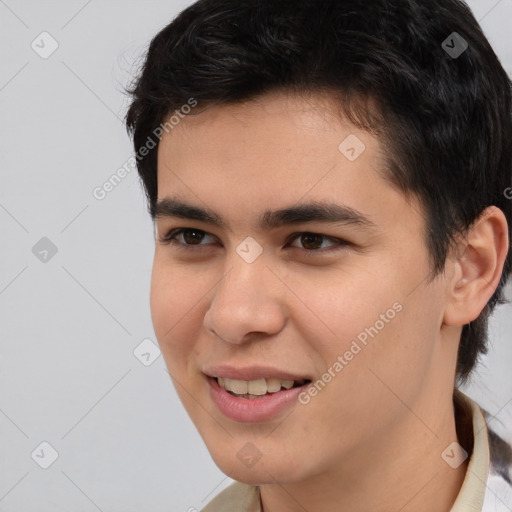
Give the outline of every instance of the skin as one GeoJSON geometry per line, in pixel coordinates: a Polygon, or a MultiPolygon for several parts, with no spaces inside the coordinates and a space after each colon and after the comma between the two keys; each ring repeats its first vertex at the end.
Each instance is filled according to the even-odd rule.
{"type": "Polygon", "coordinates": [[[336,510],[359,511],[449,511],[461,487],[468,461],[454,470],[440,458],[444,448],[457,439],[452,402],[456,357],[462,326],[477,317],[497,286],[508,246],[507,225],[503,213],[492,206],[449,256],[444,273],[429,282],[429,256],[424,239],[424,218],[418,201],[406,198],[382,177],[385,162],[379,140],[332,114],[335,108],[328,97],[317,95],[307,97],[274,93],[241,104],[212,107],[185,118],[161,140],[158,151],[158,200],[170,197],[217,212],[228,223],[230,230],[193,220],[162,216],[155,219],[156,243],[151,290],[152,321],[168,369],[181,400],[219,468],[236,481],[260,485],[263,512],[328,511],[336,510]],[[318,379],[348,350],[353,340],[398,301],[403,308],[306,406],[298,403],[272,420],[258,423],[236,422],[225,417],[212,402],[203,369],[222,362],[241,367],[265,365],[318,379]],[[375,225],[370,229],[354,225],[328,224],[314,221],[267,230],[258,229],[257,222],[264,209],[278,209],[310,201],[331,201],[360,211],[375,225]],[[355,134],[367,147],[352,163],[337,148],[349,134],[355,134]],[[246,263],[235,250],[248,235],[255,239],[264,251],[253,263],[246,263]],[[237,452],[249,441],[262,453],[261,459],[249,469],[237,457],[237,452]],[[171,243],[161,241],[173,228],[188,228],[203,231],[196,242],[181,235],[171,243]],[[300,233],[320,234],[315,251],[301,238],[300,233]],[[340,246],[335,239],[349,242],[340,246]]]}

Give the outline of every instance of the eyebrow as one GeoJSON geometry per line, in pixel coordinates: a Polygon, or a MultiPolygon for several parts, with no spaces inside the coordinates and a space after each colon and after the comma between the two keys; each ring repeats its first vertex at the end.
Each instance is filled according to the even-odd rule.
{"type": "MultiPolygon", "coordinates": [[[[278,228],[282,226],[311,222],[334,223],[350,225],[365,228],[376,228],[377,226],[362,213],[347,206],[329,202],[308,202],[276,210],[266,210],[261,214],[257,227],[262,230],[269,230],[278,228]]],[[[198,221],[231,231],[228,222],[210,208],[203,208],[183,202],[171,197],[166,197],[156,203],[151,212],[152,219],[174,217],[198,221]]]]}

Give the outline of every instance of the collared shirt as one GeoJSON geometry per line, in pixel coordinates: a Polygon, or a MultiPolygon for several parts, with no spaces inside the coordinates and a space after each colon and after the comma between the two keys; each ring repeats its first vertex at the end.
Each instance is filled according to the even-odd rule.
{"type": "MultiPolygon", "coordinates": [[[[472,428],[473,444],[464,481],[450,512],[512,512],[512,496],[511,469],[503,464],[499,446],[491,451],[490,446],[496,447],[497,443],[509,450],[509,446],[492,432],[488,430],[483,413],[478,404],[460,391],[455,389],[454,398],[454,403],[459,407],[459,411],[465,412],[472,420],[472,428]],[[490,443],[491,438],[496,442],[490,443]]],[[[259,487],[238,482],[233,482],[203,508],[200,512],[262,512],[259,487]]],[[[456,421],[459,425],[461,420],[456,413],[456,421]]]]}

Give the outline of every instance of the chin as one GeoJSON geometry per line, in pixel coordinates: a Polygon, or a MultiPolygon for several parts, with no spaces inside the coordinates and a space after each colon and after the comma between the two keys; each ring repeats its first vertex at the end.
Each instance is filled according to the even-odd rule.
{"type": "Polygon", "coordinates": [[[245,463],[235,455],[227,458],[226,453],[216,453],[214,448],[210,453],[217,467],[225,474],[231,478],[239,482],[251,485],[256,485],[291,482],[300,480],[304,476],[297,474],[303,470],[300,465],[293,463],[289,458],[283,457],[275,453],[270,456],[263,455],[258,459],[246,459],[245,463]]]}

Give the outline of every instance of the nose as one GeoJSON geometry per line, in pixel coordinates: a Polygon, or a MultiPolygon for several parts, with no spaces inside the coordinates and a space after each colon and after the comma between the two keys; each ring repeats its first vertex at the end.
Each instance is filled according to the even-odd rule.
{"type": "Polygon", "coordinates": [[[204,317],[204,325],[206,329],[224,341],[233,344],[243,344],[253,339],[255,333],[268,336],[276,334],[282,330],[286,322],[286,314],[283,302],[284,293],[283,285],[270,270],[267,266],[264,258],[260,256],[254,263],[247,263],[235,253],[228,266],[228,270],[215,289],[211,303],[204,317]]]}

